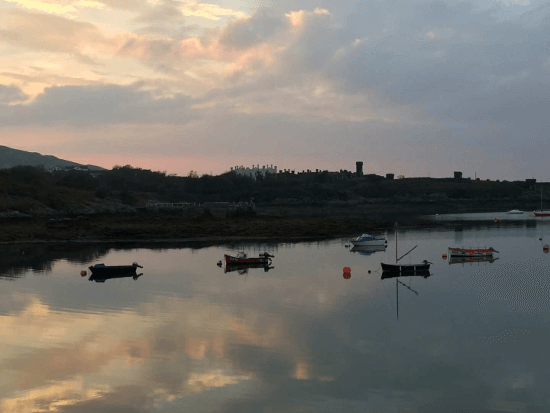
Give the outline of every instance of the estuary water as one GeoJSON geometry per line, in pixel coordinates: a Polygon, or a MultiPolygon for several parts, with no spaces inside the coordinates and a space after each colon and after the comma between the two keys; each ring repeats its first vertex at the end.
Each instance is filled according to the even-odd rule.
{"type": "Polygon", "coordinates": [[[528,217],[494,222],[491,217],[468,216],[459,223],[451,220],[436,229],[398,228],[397,255],[419,245],[400,262],[417,262],[426,259],[433,263],[430,276],[381,279],[380,262],[395,262],[396,253],[395,234],[389,231],[386,251],[350,252],[346,238],[320,242],[177,246],[156,244],[122,246],[58,244],[0,245],[0,411],[4,413],[35,412],[489,412],[550,412],[550,257],[541,246],[550,242],[550,221],[528,217]],[[252,256],[265,251],[274,255],[271,269],[256,268],[227,272],[215,263],[240,249],[252,256]],[[441,256],[452,246],[490,246],[499,251],[492,262],[451,262],[441,256]],[[87,266],[102,262],[108,265],[130,264],[135,261],[142,265],[141,276],[92,281],[87,266]],[[341,271],[346,265],[352,269],[349,278],[341,271]]]}

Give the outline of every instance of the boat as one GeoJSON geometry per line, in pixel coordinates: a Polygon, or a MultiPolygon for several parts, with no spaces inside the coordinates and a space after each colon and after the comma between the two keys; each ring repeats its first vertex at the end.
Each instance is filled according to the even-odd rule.
{"type": "Polygon", "coordinates": [[[543,210],[543,196],[542,185],[541,188],[541,206],[540,210],[537,211],[537,210],[533,212],[536,217],[543,217],[550,216],[550,210],[543,210]]]}
{"type": "Polygon", "coordinates": [[[371,255],[379,251],[385,251],[386,249],[386,245],[373,245],[369,246],[353,246],[350,250],[350,251],[355,253],[355,252],[361,255],[371,255]]]}
{"type": "Polygon", "coordinates": [[[460,264],[468,263],[472,264],[473,263],[482,263],[480,262],[493,263],[496,259],[497,261],[498,257],[486,256],[488,257],[451,257],[449,260],[449,265],[462,263],[460,264]]]}
{"type": "Polygon", "coordinates": [[[103,263],[93,265],[89,267],[93,277],[94,276],[114,276],[122,274],[136,274],[136,268],[144,268],[135,262],[131,265],[126,265],[108,266],[103,263]]]}
{"type": "Polygon", "coordinates": [[[248,269],[255,268],[262,268],[266,272],[275,267],[269,265],[269,263],[259,262],[260,263],[232,264],[226,264],[224,271],[225,273],[237,271],[241,274],[247,273],[248,269]]]}
{"type": "Polygon", "coordinates": [[[417,272],[422,272],[429,271],[430,266],[431,262],[424,260],[423,262],[415,264],[391,264],[381,263],[383,273],[384,272],[391,272],[399,274],[411,273],[411,275],[417,272]]]}
{"type": "Polygon", "coordinates": [[[523,214],[524,212],[520,210],[514,209],[506,212],[508,213],[506,214],[523,214]]]}
{"type": "Polygon", "coordinates": [[[395,264],[381,263],[381,267],[383,272],[391,272],[399,274],[409,274],[411,275],[417,272],[428,271],[432,263],[424,259],[421,263],[411,264],[398,264],[399,260],[406,256],[418,246],[418,244],[410,250],[399,258],[397,258],[397,223],[395,224],[396,260],[395,264]]]}
{"type": "Polygon", "coordinates": [[[241,264],[258,263],[267,264],[271,263],[271,258],[275,256],[269,254],[265,252],[257,257],[247,257],[246,252],[238,252],[236,256],[232,256],[230,255],[224,254],[226,264],[241,264]]]}
{"type": "Polygon", "coordinates": [[[365,233],[358,237],[350,240],[351,243],[355,246],[384,246],[387,244],[387,240],[385,238],[375,237],[369,234],[365,233]]]}
{"type": "Polygon", "coordinates": [[[489,248],[470,248],[448,247],[450,257],[467,257],[471,258],[480,257],[492,257],[494,252],[499,253],[491,247],[489,248]]]}

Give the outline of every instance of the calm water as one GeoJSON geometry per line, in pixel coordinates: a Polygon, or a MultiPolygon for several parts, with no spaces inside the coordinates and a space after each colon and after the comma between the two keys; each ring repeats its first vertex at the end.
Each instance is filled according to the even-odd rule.
{"type": "Polygon", "coordinates": [[[550,255],[543,252],[542,245],[550,242],[550,226],[547,221],[529,219],[496,223],[489,219],[433,230],[398,230],[398,254],[418,246],[403,262],[432,261],[431,276],[381,280],[379,261],[395,261],[395,234],[388,233],[388,249],[368,255],[348,251],[346,239],[318,243],[204,246],[191,248],[145,245],[141,248],[111,248],[104,246],[2,246],[0,265],[0,412],[477,412],[550,412],[550,255]],[[226,273],[215,264],[234,248],[245,249],[250,255],[265,251],[274,254],[273,269],[226,273]],[[138,279],[126,278],[97,283],[79,274],[93,263],[128,264],[136,261],[144,266],[138,279]],[[491,246],[499,251],[494,262],[453,264],[441,257],[449,246],[491,246]],[[342,267],[351,266],[351,278],[343,278],[342,267]]]}

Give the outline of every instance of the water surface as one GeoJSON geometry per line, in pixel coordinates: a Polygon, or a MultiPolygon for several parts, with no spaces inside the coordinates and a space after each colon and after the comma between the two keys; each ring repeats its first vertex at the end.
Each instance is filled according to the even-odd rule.
{"type": "Polygon", "coordinates": [[[291,244],[243,244],[191,248],[166,245],[134,247],[46,245],[10,245],[1,247],[0,275],[0,412],[11,412],[376,412],[549,411],[550,385],[549,335],[550,257],[541,248],[550,238],[548,222],[539,219],[497,223],[488,219],[431,229],[398,229],[398,256],[418,245],[402,262],[432,261],[431,276],[381,279],[380,262],[394,262],[396,257],[394,232],[388,232],[388,250],[365,255],[348,251],[346,240],[291,244]],[[251,256],[267,250],[274,255],[273,269],[226,272],[215,264],[234,249],[245,249],[251,256]],[[135,261],[144,266],[140,278],[111,279],[99,284],[79,274],[93,263],[129,264],[135,261]],[[494,262],[451,264],[441,256],[449,246],[491,246],[499,251],[494,262]],[[342,273],[344,265],[352,268],[349,280],[342,273]]]}

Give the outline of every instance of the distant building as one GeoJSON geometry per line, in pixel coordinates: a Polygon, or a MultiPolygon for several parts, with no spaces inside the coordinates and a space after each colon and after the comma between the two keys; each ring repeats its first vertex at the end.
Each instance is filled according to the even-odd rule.
{"type": "Polygon", "coordinates": [[[268,174],[277,175],[277,166],[269,165],[271,166],[262,166],[261,169],[259,165],[253,165],[252,168],[241,166],[236,166],[231,168],[231,171],[235,172],[239,176],[246,176],[251,178],[255,180],[258,174],[264,177],[268,174]]]}
{"type": "Polygon", "coordinates": [[[390,173],[386,174],[386,179],[391,180],[395,179],[394,178],[394,174],[393,173],[390,173]]]}
{"type": "Polygon", "coordinates": [[[454,179],[457,180],[458,180],[462,179],[462,172],[458,171],[455,171],[454,174],[454,179]]]}
{"type": "Polygon", "coordinates": [[[357,161],[356,164],[356,176],[359,177],[363,176],[363,162],[359,161],[357,161]]]}

